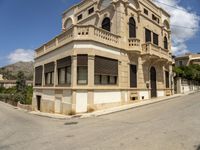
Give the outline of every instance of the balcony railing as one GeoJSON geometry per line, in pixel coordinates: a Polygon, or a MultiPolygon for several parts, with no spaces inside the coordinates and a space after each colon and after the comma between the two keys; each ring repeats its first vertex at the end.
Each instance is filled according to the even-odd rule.
{"type": "Polygon", "coordinates": [[[57,48],[62,46],[75,40],[86,40],[84,41],[90,40],[98,42],[111,46],[115,47],[119,47],[120,43],[120,36],[116,35],[104,30],[91,25],[84,26],[82,25],[76,25],[74,26],[65,32],[59,35],[36,50],[36,56],[34,57],[38,57],[43,55],[47,53],[56,49],[57,48]]]}
{"type": "Polygon", "coordinates": [[[143,44],[142,47],[142,54],[145,55],[150,55],[155,56],[161,58],[163,58],[167,60],[171,59],[169,52],[169,51],[162,48],[158,46],[151,43],[145,43],[147,44],[143,44]]]}
{"type": "Polygon", "coordinates": [[[129,38],[128,41],[128,50],[131,51],[139,51],[140,53],[141,49],[140,44],[140,40],[135,38],[129,38]]]}

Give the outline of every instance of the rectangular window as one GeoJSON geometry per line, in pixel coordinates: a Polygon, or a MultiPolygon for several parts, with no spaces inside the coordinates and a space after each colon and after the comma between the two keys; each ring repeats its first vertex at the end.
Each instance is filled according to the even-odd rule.
{"type": "Polygon", "coordinates": [[[43,66],[39,66],[35,68],[35,86],[42,86],[42,76],[43,70],[43,66]]]}
{"type": "Polygon", "coordinates": [[[148,10],[144,8],[144,12],[147,16],[148,14],[148,10]]]}
{"type": "Polygon", "coordinates": [[[66,84],[68,85],[71,84],[71,56],[67,57],[59,60],[57,60],[58,76],[58,83],[59,85],[66,84]]]}
{"type": "Polygon", "coordinates": [[[169,72],[167,70],[165,73],[166,86],[166,88],[169,88],[169,81],[170,83],[169,78],[169,72]]]}
{"type": "Polygon", "coordinates": [[[94,7],[93,7],[89,9],[88,12],[89,15],[93,13],[94,11],[94,7]]]}
{"type": "Polygon", "coordinates": [[[130,65],[130,87],[135,88],[137,87],[137,66],[135,65],[130,65]]]}
{"type": "Polygon", "coordinates": [[[181,61],[179,61],[179,66],[183,66],[183,62],[181,61]]]}
{"type": "Polygon", "coordinates": [[[80,84],[87,84],[88,82],[88,56],[86,55],[77,55],[77,83],[80,84]]]}
{"type": "Polygon", "coordinates": [[[83,15],[81,14],[79,15],[78,15],[77,19],[78,21],[81,20],[83,15]]]}
{"type": "Polygon", "coordinates": [[[158,35],[155,33],[153,33],[153,44],[158,45],[159,41],[158,43],[158,35]]]}
{"type": "Polygon", "coordinates": [[[95,56],[95,84],[98,85],[115,85],[117,84],[118,70],[118,61],[113,59],[97,56],[95,56]]]}
{"type": "Polygon", "coordinates": [[[54,72],[47,72],[49,73],[45,73],[45,85],[53,85],[54,83],[54,72]]]}
{"type": "Polygon", "coordinates": [[[149,42],[151,42],[151,31],[147,29],[145,29],[145,39],[146,43],[149,42]]]}
{"type": "Polygon", "coordinates": [[[54,73],[55,63],[53,62],[49,63],[44,65],[45,80],[45,85],[53,85],[54,83],[54,73]]]}

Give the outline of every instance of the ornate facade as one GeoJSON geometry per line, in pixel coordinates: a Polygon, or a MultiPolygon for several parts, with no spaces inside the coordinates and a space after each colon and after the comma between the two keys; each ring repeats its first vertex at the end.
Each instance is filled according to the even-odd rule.
{"type": "Polygon", "coordinates": [[[34,108],[46,112],[66,114],[71,114],[89,112],[94,110],[117,106],[133,102],[135,100],[143,100],[158,97],[171,95],[172,58],[171,53],[171,44],[170,17],[168,13],[154,4],[151,0],[83,0],[83,1],[64,12],[62,19],[62,33],[43,45],[35,51],[35,75],[34,80],[35,84],[34,89],[33,104],[34,108]]]}

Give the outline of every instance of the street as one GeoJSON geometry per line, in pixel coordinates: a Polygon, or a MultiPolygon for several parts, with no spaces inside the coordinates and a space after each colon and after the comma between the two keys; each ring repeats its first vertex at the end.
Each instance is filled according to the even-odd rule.
{"type": "Polygon", "coordinates": [[[94,118],[79,119],[61,120],[37,116],[15,109],[11,106],[0,102],[0,150],[200,150],[200,93],[196,93],[184,97],[180,97],[173,99],[149,105],[112,114],[94,118]]]}

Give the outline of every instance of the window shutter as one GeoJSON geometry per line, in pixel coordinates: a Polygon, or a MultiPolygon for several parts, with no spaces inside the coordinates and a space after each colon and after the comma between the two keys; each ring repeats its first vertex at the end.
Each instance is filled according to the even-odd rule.
{"type": "Polygon", "coordinates": [[[145,29],[145,41],[147,42],[151,42],[151,31],[147,29],[145,29]]]}
{"type": "Polygon", "coordinates": [[[118,76],[118,61],[113,59],[106,58],[98,56],[95,56],[95,74],[106,75],[114,76],[118,76]]]}
{"type": "Polygon", "coordinates": [[[43,66],[39,66],[35,68],[35,85],[42,85],[42,78],[43,66]]]}
{"type": "Polygon", "coordinates": [[[167,71],[165,72],[165,76],[166,80],[165,78],[166,82],[166,88],[169,88],[169,72],[167,71]]]}
{"type": "Polygon", "coordinates": [[[77,55],[77,66],[87,66],[88,64],[88,56],[86,55],[77,55]]]}
{"type": "Polygon", "coordinates": [[[57,61],[57,67],[58,69],[63,68],[70,66],[71,66],[71,56],[67,57],[66,57],[62,59],[58,60],[57,61]]]}
{"type": "Polygon", "coordinates": [[[54,72],[55,63],[53,62],[49,63],[44,65],[44,73],[47,73],[54,72]]]}
{"type": "Polygon", "coordinates": [[[137,66],[135,65],[130,65],[130,87],[135,87],[136,89],[137,85],[137,66]]]}
{"type": "Polygon", "coordinates": [[[153,33],[153,43],[156,45],[158,45],[159,41],[158,43],[158,35],[155,33],[153,33]]]}

